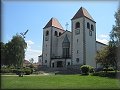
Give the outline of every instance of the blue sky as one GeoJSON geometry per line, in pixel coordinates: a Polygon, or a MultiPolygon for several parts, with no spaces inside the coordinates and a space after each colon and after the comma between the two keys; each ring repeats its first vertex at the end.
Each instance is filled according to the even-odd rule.
{"type": "Polygon", "coordinates": [[[28,47],[26,51],[26,57],[25,57],[28,61],[30,58],[34,58],[34,61],[37,62],[38,60],[38,54],[39,56],[42,52],[43,27],[45,26],[50,19],[52,17],[53,17],[57,18],[65,30],[65,25],[67,21],[69,25],[68,28],[71,32],[71,19],[75,14],[81,6],[87,9],[96,22],[96,26],[97,40],[103,42],[103,43],[107,43],[107,40],[109,40],[109,34],[112,29],[112,25],[116,24],[115,23],[115,20],[114,15],[117,10],[118,6],[118,1],[55,1],[21,1],[8,1],[3,0],[2,3],[2,38],[3,42],[6,43],[12,39],[12,36],[16,34],[17,33],[25,32],[28,28],[29,30],[29,32],[27,34],[25,39],[28,44],[28,47]]]}

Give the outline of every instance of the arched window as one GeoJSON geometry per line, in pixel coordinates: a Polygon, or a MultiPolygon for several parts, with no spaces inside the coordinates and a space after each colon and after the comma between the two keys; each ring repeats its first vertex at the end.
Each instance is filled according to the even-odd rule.
{"type": "Polygon", "coordinates": [[[94,27],[95,26],[91,25],[91,30],[94,31],[94,27]]]}
{"type": "Polygon", "coordinates": [[[88,21],[87,24],[87,28],[90,29],[90,25],[88,21]]]}
{"type": "Polygon", "coordinates": [[[58,32],[56,30],[54,34],[56,36],[58,36],[58,32]]]}
{"type": "Polygon", "coordinates": [[[61,34],[61,32],[59,32],[59,37],[61,34]]]}
{"type": "Polygon", "coordinates": [[[80,28],[80,23],[78,21],[75,25],[75,29],[80,28]]]}
{"type": "Polygon", "coordinates": [[[46,31],[46,36],[50,35],[49,34],[49,31],[46,31]]]}

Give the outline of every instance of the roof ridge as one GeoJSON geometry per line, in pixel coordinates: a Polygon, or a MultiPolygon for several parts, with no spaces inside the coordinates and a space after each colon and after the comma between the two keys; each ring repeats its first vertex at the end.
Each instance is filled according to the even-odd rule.
{"type": "Polygon", "coordinates": [[[56,18],[52,17],[43,29],[54,26],[55,27],[59,28],[60,29],[64,30],[62,26],[56,18]]]}
{"type": "Polygon", "coordinates": [[[91,20],[94,21],[94,20],[87,10],[83,7],[80,7],[80,8],[77,12],[73,17],[71,20],[76,19],[82,17],[86,17],[91,20]]]}

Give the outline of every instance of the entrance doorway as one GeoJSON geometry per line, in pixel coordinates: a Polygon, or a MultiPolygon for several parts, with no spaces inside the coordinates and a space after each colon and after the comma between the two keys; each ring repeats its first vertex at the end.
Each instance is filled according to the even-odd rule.
{"type": "Polygon", "coordinates": [[[61,61],[57,61],[57,67],[63,67],[63,62],[61,61]]]}

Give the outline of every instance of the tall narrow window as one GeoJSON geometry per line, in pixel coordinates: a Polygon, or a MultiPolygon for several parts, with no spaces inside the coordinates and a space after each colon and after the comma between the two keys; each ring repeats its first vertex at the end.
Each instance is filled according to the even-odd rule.
{"type": "Polygon", "coordinates": [[[59,37],[61,34],[61,32],[59,32],[59,37]]]}
{"type": "Polygon", "coordinates": [[[69,67],[70,63],[69,61],[67,65],[68,65],[69,67]]]}
{"type": "Polygon", "coordinates": [[[91,25],[91,30],[94,31],[94,27],[95,26],[91,25]]]}
{"type": "Polygon", "coordinates": [[[79,50],[77,50],[77,55],[79,52],[79,50]]]}
{"type": "Polygon", "coordinates": [[[45,63],[47,63],[47,60],[45,60],[45,63]]]}
{"type": "Polygon", "coordinates": [[[49,31],[46,31],[46,36],[50,35],[49,34],[49,31]]]}
{"type": "Polygon", "coordinates": [[[65,58],[69,58],[69,48],[63,48],[63,57],[65,58]]]}
{"type": "Polygon", "coordinates": [[[58,32],[56,30],[54,34],[56,36],[58,36],[58,32]]]}
{"type": "Polygon", "coordinates": [[[77,42],[78,44],[78,40],[77,38],[77,42]]]}
{"type": "Polygon", "coordinates": [[[76,62],[78,63],[79,62],[79,58],[76,58],[76,62]]]}
{"type": "Polygon", "coordinates": [[[80,28],[80,23],[78,21],[75,25],[75,29],[80,28]]]}
{"type": "Polygon", "coordinates": [[[87,24],[87,28],[90,29],[90,25],[88,21],[87,24]]]}

